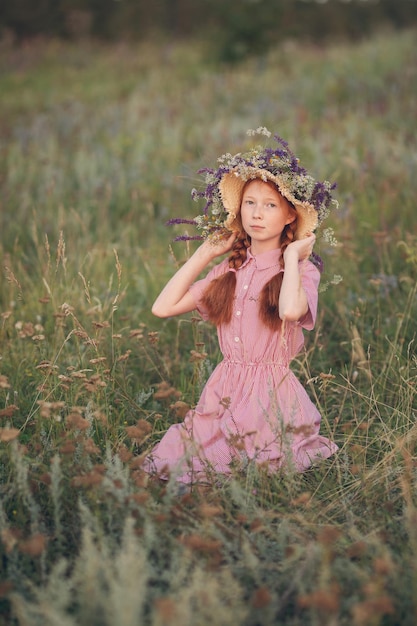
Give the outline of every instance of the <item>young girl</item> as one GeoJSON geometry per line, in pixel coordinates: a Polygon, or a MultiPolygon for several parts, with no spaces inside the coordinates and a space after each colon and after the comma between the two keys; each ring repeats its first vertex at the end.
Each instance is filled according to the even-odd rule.
{"type": "MultiPolygon", "coordinates": [[[[327,458],[337,450],[337,446],[319,434],[320,415],[289,366],[291,361],[302,349],[304,341],[302,329],[311,330],[315,324],[320,272],[309,259],[315,240],[314,229],[327,215],[332,202],[330,182],[316,183],[299,164],[285,142],[277,137],[278,149],[257,147],[246,153],[221,157],[218,170],[206,170],[206,190],[193,195],[207,199],[204,214],[192,221],[203,231],[204,242],[166,285],[152,307],[154,315],[162,318],[184,314],[196,309],[204,320],[209,320],[216,325],[223,358],[208,380],[196,407],[188,412],[183,422],[172,426],[146,459],[145,469],[166,478],[173,473],[178,481],[187,483],[204,481],[211,472],[226,474],[244,467],[251,461],[261,464],[271,471],[287,468],[301,472],[318,460],[327,458]],[[196,280],[213,260],[229,252],[228,257],[212,268],[204,278],[196,280]]],[[[269,133],[263,128],[254,132],[269,133]]]]}

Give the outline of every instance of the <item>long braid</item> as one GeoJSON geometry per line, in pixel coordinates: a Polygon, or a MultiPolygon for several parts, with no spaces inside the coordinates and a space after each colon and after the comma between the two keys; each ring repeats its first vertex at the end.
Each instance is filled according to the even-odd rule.
{"type": "MultiPolygon", "coordinates": [[[[279,299],[283,278],[283,272],[279,272],[270,279],[264,286],[261,292],[259,313],[260,317],[264,324],[273,330],[279,331],[281,329],[282,321],[279,316],[279,299]]],[[[297,219],[286,226],[281,236],[281,258],[282,268],[284,268],[283,254],[288,245],[294,240],[297,223],[297,219]]]]}
{"type": "Polygon", "coordinates": [[[219,277],[210,282],[203,295],[202,299],[202,303],[207,309],[210,321],[217,325],[230,323],[232,317],[233,303],[236,285],[236,270],[240,268],[245,260],[247,255],[247,249],[250,244],[243,229],[235,242],[228,260],[230,270],[219,277]]]}

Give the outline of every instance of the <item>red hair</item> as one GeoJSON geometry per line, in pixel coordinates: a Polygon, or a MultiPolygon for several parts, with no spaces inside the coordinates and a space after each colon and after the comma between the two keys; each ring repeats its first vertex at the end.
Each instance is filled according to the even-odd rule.
{"type": "MultiPolygon", "coordinates": [[[[236,271],[229,271],[209,283],[202,297],[202,304],[207,310],[210,321],[216,325],[227,324],[231,322],[236,282],[236,271]]],[[[261,292],[259,306],[259,315],[264,324],[275,331],[280,331],[282,322],[279,316],[279,298],[283,277],[283,272],[277,272],[264,286],[261,292]]],[[[234,244],[228,260],[230,269],[238,270],[244,262],[247,256],[247,250],[250,245],[250,238],[241,226],[240,232],[234,244]]],[[[283,255],[286,248],[294,239],[297,223],[297,214],[295,209],[288,201],[288,206],[295,216],[294,221],[286,225],[281,235],[280,243],[281,253],[281,267],[284,268],[283,255]]],[[[241,223],[239,215],[237,220],[241,223]]]]}

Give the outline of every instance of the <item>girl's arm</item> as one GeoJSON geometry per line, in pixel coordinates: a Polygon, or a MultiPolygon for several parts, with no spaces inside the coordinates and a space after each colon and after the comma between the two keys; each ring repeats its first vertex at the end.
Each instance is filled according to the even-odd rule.
{"type": "Polygon", "coordinates": [[[308,312],[308,305],[307,296],[302,286],[299,270],[299,262],[308,258],[311,254],[316,237],[313,234],[303,239],[297,240],[288,245],[284,253],[284,274],[279,299],[279,315],[282,320],[291,321],[298,321],[308,312]]]}
{"type": "Polygon", "coordinates": [[[230,251],[236,238],[235,232],[228,238],[214,243],[211,241],[205,241],[176,273],[165,286],[155,301],[152,308],[152,313],[158,317],[163,318],[183,314],[195,309],[195,301],[193,297],[189,292],[189,288],[195,281],[199,275],[213,259],[230,251]]]}

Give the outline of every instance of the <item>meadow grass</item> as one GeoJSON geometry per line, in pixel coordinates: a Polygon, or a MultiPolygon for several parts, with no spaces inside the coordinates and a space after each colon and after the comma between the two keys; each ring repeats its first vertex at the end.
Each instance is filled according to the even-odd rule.
{"type": "Polygon", "coordinates": [[[63,626],[200,625],[414,625],[417,619],[416,394],[417,233],[414,218],[416,147],[414,124],[416,89],[416,32],[382,34],[359,44],[320,48],[285,42],[264,56],[232,68],[214,64],[200,44],[130,45],[71,44],[45,40],[0,52],[0,211],[2,269],[0,291],[1,322],[0,335],[0,624],[63,626]],[[198,167],[213,165],[220,153],[241,149],[246,130],[261,125],[285,137],[315,176],[337,181],[340,208],[325,224],[334,228],[339,244],[331,248],[319,235],[317,247],[325,262],[318,323],[308,337],[306,351],[292,365],[323,415],[322,431],[340,445],[338,455],[302,474],[269,474],[252,465],[226,479],[215,475],[210,488],[178,497],[174,482],[149,485],[140,467],[143,455],[195,401],[219,357],[214,330],[193,315],[163,321],[152,318],[149,307],[162,286],[192,251],[194,244],[171,243],[178,230],[163,227],[169,217],[194,215],[199,209],[190,198],[190,189],[199,184],[198,167]],[[332,286],[333,275],[342,275],[343,282],[332,286]]]}

